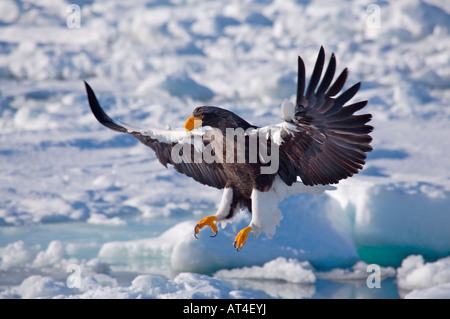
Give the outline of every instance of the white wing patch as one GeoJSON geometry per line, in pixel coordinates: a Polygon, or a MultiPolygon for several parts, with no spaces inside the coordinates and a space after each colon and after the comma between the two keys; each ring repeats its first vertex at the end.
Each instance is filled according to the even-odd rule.
{"type": "Polygon", "coordinates": [[[281,117],[284,121],[289,122],[290,122],[294,119],[295,115],[295,107],[293,103],[287,99],[284,99],[281,106],[281,117]]]}
{"type": "Polygon", "coordinates": [[[282,136],[290,135],[294,135],[295,132],[298,132],[298,130],[292,122],[295,116],[295,107],[293,103],[287,99],[284,99],[281,106],[281,117],[283,122],[277,124],[265,126],[263,127],[246,131],[246,135],[251,136],[259,135],[260,136],[264,136],[268,140],[270,139],[275,145],[281,146],[284,141],[282,136]]]}
{"type": "Polygon", "coordinates": [[[294,135],[295,132],[298,132],[298,130],[293,123],[286,122],[282,122],[274,125],[270,125],[255,129],[250,130],[245,133],[249,136],[259,135],[260,137],[264,136],[268,140],[270,139],[275,145],[281,146],[284,141],[282,136],[290,135],[294,135]]]}
{"type": "Polygon", "coordinates": [[[158,141],[158,142],[170,144],[174,143],[187,144],[192,144],[197,151],[201,152],[204,150],[203,137],[207,131],[213,129],[209,126],[199,127],[187,133],[185,129],[178,129],[174,130],[168,129],[144,129],[131,126],[127,124],[121,123],[121,125],[127,129],[128,133],[138,133],[144,136],[147,136],[158,141]]]}

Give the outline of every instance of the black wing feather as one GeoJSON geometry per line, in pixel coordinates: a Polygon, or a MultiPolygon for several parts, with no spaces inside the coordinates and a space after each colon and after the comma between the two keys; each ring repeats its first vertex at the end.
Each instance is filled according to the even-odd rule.
{"type": "Polygon", "coordinates": [[[282,163],[279,173],[280,177],[289,185],[296,181],[298,175],[306,185],[329,184],[337,183],[341,180],[351,176],[362,169],[368,152],[372,150],[370,144],[372,139],[369,134],[374,128],[367,124],[371,119],[371,114],[353,115],[367,105],[367,101],[361,101],[345,106],[348,101],[354,97],[360,87],[360,83],[355,84],[339,95],[346,81],[349,72],[345,68],[331,86],[336,68],[336,60],[334,54],[332,55],[322,80],[320,81],[323,69],[325,56],[322,46],[312,73],[311,79],[305,94],[303,92],[305,85],[305,72],[302,60],[299,56],[299,68],[296,113],[293,122],[296,126],[297,132],[286,135],[280,147],[281,151],[287,154],[286,159],[280,158],[290,163],[282,163]]]}
{"type": "Polygon", "coordinates": [[[127,129],[119,125],[112,120],[104,111],[101,107],[92,89],[87,82],[84,82],[87,93],[89,104],[92,112],[98,121],[103,125],[115,131],[125,133],[127,132],[127,129]]]}
{"type": "Polygon", "coordinates": [[[297,97],[296,104],[297,106],[303,104],[302,99],[304,95],[305,85],[306,78],[305,77],[305,66],[303,61],[299,55],[298,60],[298,68],[297,87],[297,97]]]}
{"type": "Polygon", "coordinates": [[[314,91],[320,79],[324,65],[325,55],[323,47],[321,47],[318,55],[312,75],[306,92],[306,97],[308,100],[311,105],[311,99],[315,96],[314,91]]]}
{"type": "Polygon", "coordinates": [[[144,144],[154,150],[159,161],[165,166],[169,164],[173,165],[176,171],[186,175],[203,184],[221,189],[225,187],[228,179],[221,166],[220,163],[207,163],[203,161],[200,163],[194,163],[196,149],[191,145],[190,150],[190,154],[180,154],[190,159],[190,163],[186,161],[175,161],[172,157],[172,148],[177,143],[169,143],[160,141],[156,138],[140,133],[142,132],[130,130],[125,127],[118,124],[111,119],[104,111],[101,107],[91,87],[85,82],[86,89],[89,103],[92,111],[97,120],[103,125],[113,130],[118,132],[131,134],[138,139],[144,144]]]}

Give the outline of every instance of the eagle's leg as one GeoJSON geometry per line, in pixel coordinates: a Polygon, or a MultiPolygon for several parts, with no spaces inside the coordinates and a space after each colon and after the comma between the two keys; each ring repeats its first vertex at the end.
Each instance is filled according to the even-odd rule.
{"type": "Polygon", "coordinates": [[[252,230],[251,226],[248,226],[240,231],[236,237],[234,243],[234,249],[235,247],[238,252],[239,250],[239,249],[243,247],[247,240],[249,232],[252,230]]]}
{"type": "Polygon", "coordinates": [[[221,221],[227,218],[230,212],[233,198],[233,189],[230,187],[224,189],[222,198],[221,203],[218,210],[215,215],[206,217],[199,221],[196,225],[194,229],[194,236],[196,239],[200,229],[206,226],[210,226],[215,235],[210,237],[214,237],[218,234],[217,222],[221,221]]]}
{"type": "Polygon", "coordinates": [[[194,237],[198,239],[197,235],[198,235],[200,229],[207,225],[211,227],[211,228],[214,233],[215,234],[209,237],[214,237],[217,235],[218,231],[217,225],[216,224],[217,220],[218,220],[216,216],[208,216],[204,218],[197,223],[194,229],[194,237]]]}
{"type": "Polygon", "coordinates": [[[240,231],[236,237],[234,243],[234,247],[238,250],[243,247],[247,240],[249,232],[253,232],[255,239],[261,232],[265,232],[270,239],[275,233],[275,229],[282,218],[282,214],[278,207],[278,204],[280,200],[280,194],[283,194],[281,187],[285,187],[286,184],[282,181],[280,177],[276,176],[272,185],[269,189],[261,191],[257,189],[252,189],[251,200],[251,210],[252,218],[249,225],[240,231]]]}

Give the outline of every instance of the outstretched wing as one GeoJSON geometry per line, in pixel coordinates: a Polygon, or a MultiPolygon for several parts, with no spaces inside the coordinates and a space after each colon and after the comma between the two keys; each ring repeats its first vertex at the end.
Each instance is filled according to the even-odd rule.
{"type": "Polygon", "coordinates": [[[211,163],[195,160],[201,157],[201,149],[195,146],[195,137],[190,133],[168,130],[161,130],[149,129],[145,130],[133,128],[127,125],[120,125],[112,120],[104,111],[101,107],[91,87],[85,82],[86,89],[89,103],[92,111],[97,120],[103,125],[115,131],[132,135],[155,151],[158,160],[165,166],[168,164],[174,165],[175,170],[190,177],[203,184],[211,186],[220,189],[224,188],[228,180],[222,168],[221,164],[214,161],[211,163]]]}
{"type": "Polygon", "coordinates": [[[366,153],[372,150],[370,143],[372,139],[369,134],[374,128],[366,124],[371,120],[371,114],[353,115],[366,105],[367,101],[358,102],[345,106],[348,101],[355,95],[360,87],[359,82],[337,96],[343,87],[348,73],[347,68],[342,72],[331,86],[336,68],[336,60],[333,53],[322,80],[320,81],[324,65],[325,55],[323,47],[321,47],[310,81],[306,88],[304,61],[299,56],[298,61],[298,79],[297,98],[292,117],[282,117],[287,122],[277,125],[281,130],[278,134],[282,141],[278,143],[280,151],[280,164],[278,174],[289,185],[296,181],[298,175],[305,185],[332,184],[358,173],[365,163],[366,153]]]}

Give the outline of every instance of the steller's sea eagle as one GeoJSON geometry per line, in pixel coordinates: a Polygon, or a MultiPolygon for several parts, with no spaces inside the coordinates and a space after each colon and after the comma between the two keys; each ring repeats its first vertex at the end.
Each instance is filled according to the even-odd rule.
{"type": "Polygon", "coordinates": [[[336,67],[335,54],[331,56],[328,66],[321,81],[325,58],[324,50],[321,46],[309,83],[306,88],[305,65],[299,56],[296,105],[285,99],[281,107],[281,123],[260,127],[251,124],[232,112],[218,107],[210,106],[197,106],[185,124],[185,130],[139,129],[115,122],[103,111],[91,87],[85,82],[90,108],[99,122],[112,130],[132,135],[154,150],[159,161],[165,166],[170,164],[178,171],[205,185],[224,190],[221,202],[215,215],[202,218],[194,228],[194,237],[207,224],[217,236],[217,222],[228,221],[241,209],[247,209],[252,215],[250,225],[238,232],[233,246],[238,250],[244,245],[250,232],[257,236],[261,231],[272,237],[282,216],[278,206],[279,201],[295,193],[319,194],[335,188],[329,185],[358,173],[365,163],[366,153],[372,150],[370,133],[374,128],[366,124],[371,120],[371,114],[353,115],[367,105],[367,100],[345,105],[358,91],[360,83],[355,84],[340,94],[349,72],[345,68],[332,85],[336,67]]]}

